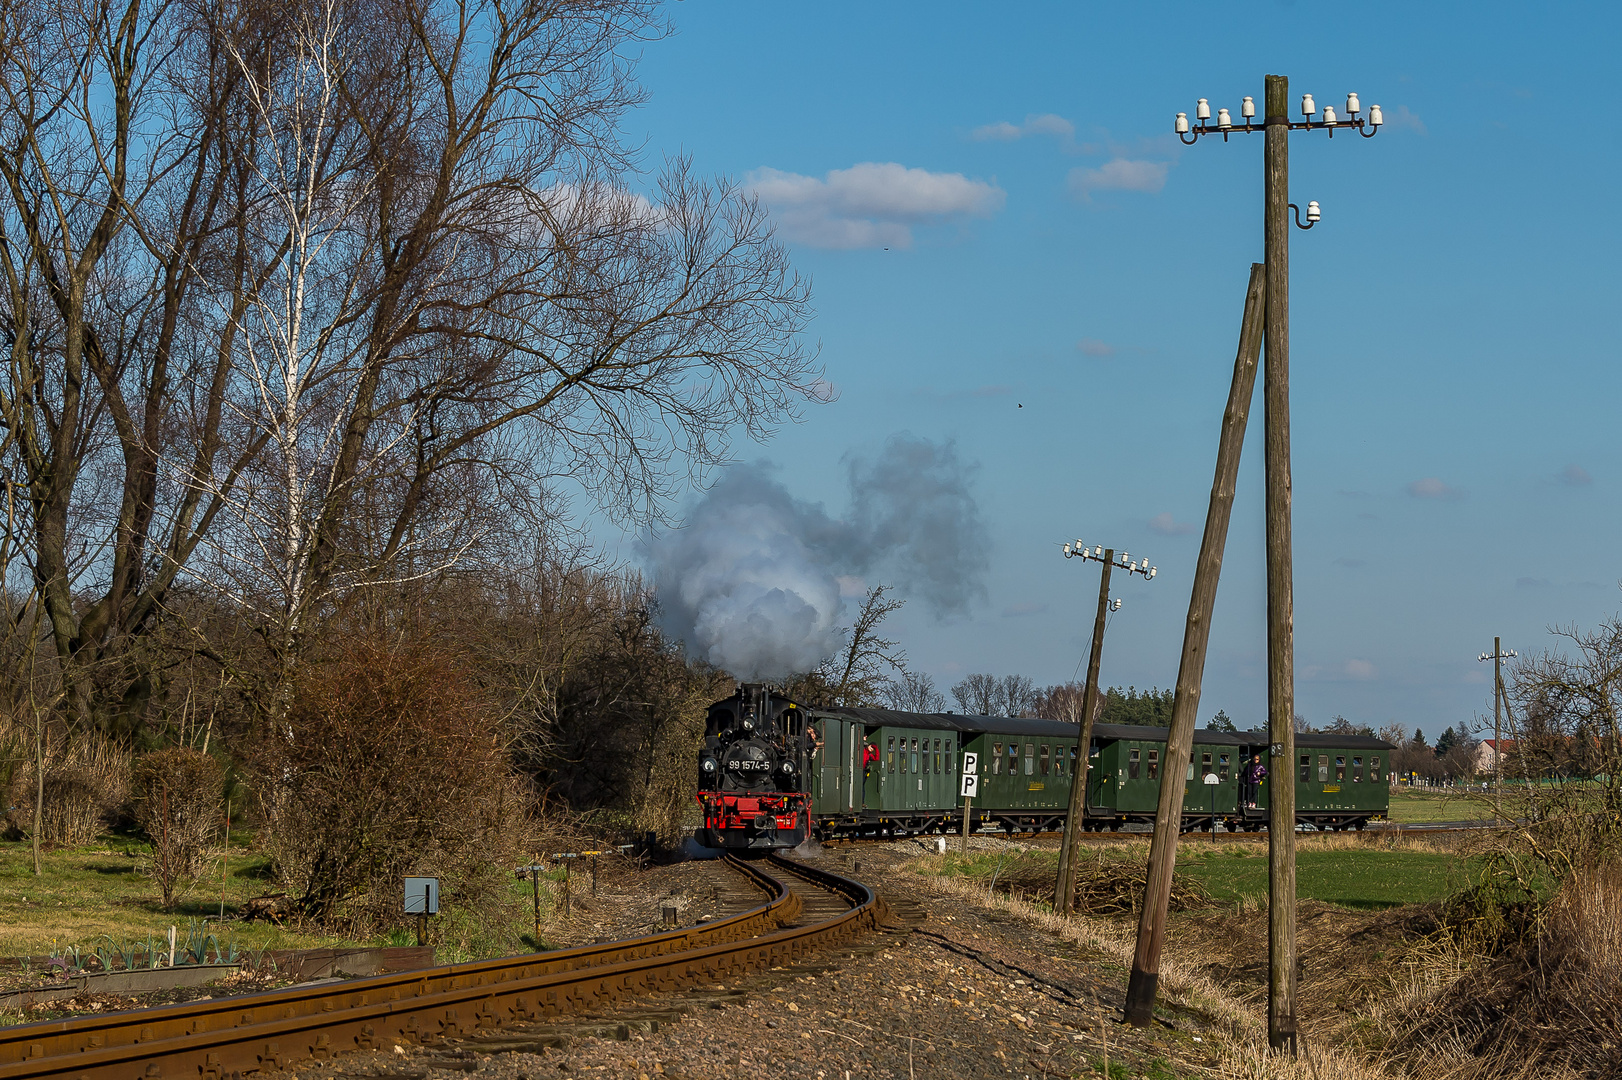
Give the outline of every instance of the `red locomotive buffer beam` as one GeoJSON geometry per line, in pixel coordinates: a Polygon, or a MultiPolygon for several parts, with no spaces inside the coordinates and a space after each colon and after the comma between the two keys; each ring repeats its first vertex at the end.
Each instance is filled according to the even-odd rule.
{"type": "Polygon", "coordinates": [[[729,794],[705,791],[696,796],[704,810],[704,829],[709,831],[709,845],[730,849],[753,848],[769,849],[796,845],[807,833],[809,821],[808,811],[809,797],[801,793],[759,793],[729,794]]]}

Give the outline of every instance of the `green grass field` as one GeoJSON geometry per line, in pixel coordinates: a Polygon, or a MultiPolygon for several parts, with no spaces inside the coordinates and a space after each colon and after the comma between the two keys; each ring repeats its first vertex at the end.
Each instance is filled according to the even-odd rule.
{"type": "Polygon", "coordinates": [[[226,919],[219,920],[223,884],[218,876],[194,886],[171,911],[164,911],[157,886],[146,873],[148,846],[138,840],[106,837],[92,847],[46,851],[42,857],[43,875],[34,875],[31,849],[26,842],[0,843],[0,956],[43,956],[73,944],[85,949],[107,944],[104,934],[121,943],[166,938],[170,925],[178,926],[182,941],[192,921],[210,920],[208,930],[223,942],[235,941],[241,949],[299,948],[352,943],[336,939],[296,933],[263,922],[241,923],[233,921],[239,906],[250,897],[267,893],[273,885],[265,876],[264,860],[246,852],[247,834],[233,833],[233,842],[242,844],[241,854],[229,860],[230,872],[223,883],[226,919]]]}
{"type": "Polygon", "coordinates": [[[1490,819],[1492,815],[1491,797],[1484,798],[1479,789],[1402,789],[1391,792],[1389,819],[1402,824],[1419,824],[1446,821],[1469,821],[1490,819]]]}
{"type": "MultiPolygon", "coordinates": [[[[1297,851],[1297,895],[1350,909],[1378,909],[1441,899],[1460,883],[1457,878],[1459,863],[1453,856],[1435,852],[1391,850],[1371,846],[1317,851],[1304,847],[1297,851]]],[[[1268,862],[1264,848],[1219,848],[1207,855],[1180,852],[1177,873],[1201,884],[1215,900],[1226,902],[1266,895],[1268,887],[1268,862]]]]}
{"type": "MultiPolygon", "coordinates": [[[[1297,852],[1297,895],[1353,910],[1374,910],[1441,899],[1460,885],[1460,861],[1453,856],[1423,847],[1391,849],[1351,837],[1334,836],[1320,838],[1302,837],[1297,852]]],[[[1267,849],[1264,843],[1201,844],[1198,840],[1180,843],[1176,871],[1178,879],[1199,885],[1219,904],[1265,897],[1268,887],[1267,849]]],[[[912,864],[915,872],[970,878],[988,886],[993,880],[1030,882],[1042,879],[1056,870],[1057,854],[1049,851],[1027,851],[1013,856],[979,851],[964,857],[950,851],[944,859],[922,859],[912,864]]],[[[1106,863],[1141,868],[1147,854],[1147,841],[1086,851],[1086,859],[1100,858],[1106,863]]]]}

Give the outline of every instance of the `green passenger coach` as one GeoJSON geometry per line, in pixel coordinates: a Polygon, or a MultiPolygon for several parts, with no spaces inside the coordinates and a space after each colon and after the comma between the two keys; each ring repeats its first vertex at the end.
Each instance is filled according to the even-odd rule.
{"type": "MultiPolygon", "coordinates": [[[[967,808],[972,829],[999,828],[1010,833],[1062,828],[1078,763],[1077,726],[1056,721],[858,708],[807,708],[816,749],[806,778],[811,798],[811,830],[816,835],[902,835],[961,830],[963,822],[962,769],[966,754],[972,755],[979,789],[967,808]]],[[[1166,728],[1096,724],[1092,736],[1084,828],[1101,831],[1154,822],[1162,779],[1168,769],[1176,769],[1184,781],[1181,830],[1257,830],[1266,828],[1270,789],[1280,781],[1296,784],[1296,821],[1328,829],[1360,828],[1387,813],[1390,744],[1374,738],[1325,734],[1297,734],[1293,762],[1274,762],[1264,732],[1196,731],[1189,760],[1175,763],[1165,759],[1166,728]],[[1266,770],[1259,783],[1251,782],[1255,760],[1266,770]]]]}

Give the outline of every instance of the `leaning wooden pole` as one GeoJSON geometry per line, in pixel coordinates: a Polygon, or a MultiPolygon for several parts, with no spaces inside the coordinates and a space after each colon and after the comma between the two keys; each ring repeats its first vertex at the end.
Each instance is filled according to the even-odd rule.
{"type": "Polygon", "coordinates": [[[1264,264],[1252,264],[1230,391],[1223,418],[1208,512],[1193,583],[1163,769],[1144,900],[1124,1014],[1127,1023],[1143,1028],[1151,1024],[1185,792],[1185,771],[1181,763],[1191,754],[1210,630],[1263,336],[1266,274],[1264,264]]]}
{"type": "Polygon", "coordinates": [[[1296,919],[1293,648],[1292,497],[1289,407],[1289,309],[1288,78],[1268,75],[1265,80],[1264,217],[1266,288],[1264,391],[1265,412],[1266,540],[1270,753],[1268,762],[1269,844],[1269,1042],[1271,1047],[1297,1053],[1295,928],[1296,919]]]}
{"type": "Polygon", "coordinates": [[[1114,549],[1106,549],[1102,560],[1099,598],[1086,682],[1083,697],[1082,717],[1078,738],[1076,766],[1071,777],[1071,789],[1063,843],[1055,888],[1056,911],[1068,917],[1072,912],[1085,809],[1093,719],[1098,700],[1102,645],[1106,626],[1111,573],[1114,549]]]}

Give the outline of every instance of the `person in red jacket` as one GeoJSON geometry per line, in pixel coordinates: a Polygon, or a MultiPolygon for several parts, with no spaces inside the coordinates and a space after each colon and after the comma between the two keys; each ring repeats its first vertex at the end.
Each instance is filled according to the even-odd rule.
{"type": "Polygon", "coordinates": [[[864,772],[865,776],[871,776],[872,766],[880,760],[880,749],[876,742],[864,743],[863,758],[864,772]]]}

